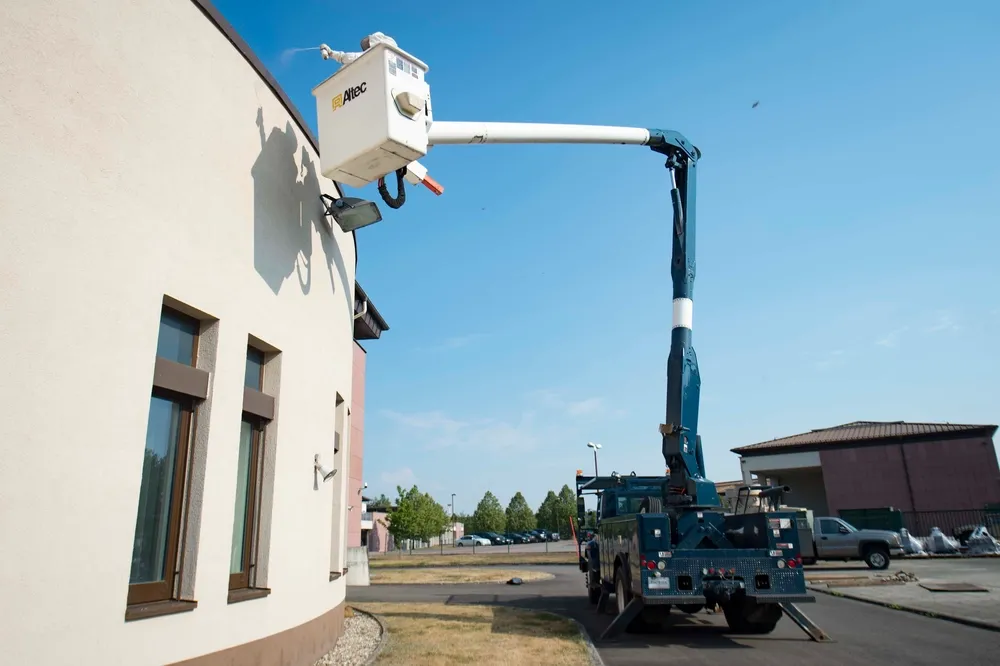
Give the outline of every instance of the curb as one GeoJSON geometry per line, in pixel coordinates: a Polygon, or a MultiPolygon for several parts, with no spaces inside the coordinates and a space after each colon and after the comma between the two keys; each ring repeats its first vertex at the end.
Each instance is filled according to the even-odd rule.
{"type": "Polygon", "coordinates": [[[571,617],[556,612],[545,610],[531,609],[520,607],[513,607],[525,611],[555,616],[568,621],[575,625],[583,640],[586,648],[591,666],[606,666],[596,647],[589,633],[583,625],[577,620],[571,617]]]}
{"type": "Polygon", "coordinates": [[[915,607],[896,604],[873,599],[829,589],[824,589],[817,586],[806,586],[810,590],[831,596],[857,601],[894,610],[902,611],[934,619],[938,619],[993,632],[1000,632],[1000,626],[990,623],[946,613],[923,610],[915,607]]]}
{"type": "Polygon", "coordinates": [[[383,620],[378,616],[372,613],[356,607],[350,606],[353,612],[365,615],[373,619],[380,626],[380,636],[379,641],[372,653],[368,657],[363,664],[363,666],[372,666],[376,661],[382,652],[388,641],[388,633],[387,628],[383,620]]]}

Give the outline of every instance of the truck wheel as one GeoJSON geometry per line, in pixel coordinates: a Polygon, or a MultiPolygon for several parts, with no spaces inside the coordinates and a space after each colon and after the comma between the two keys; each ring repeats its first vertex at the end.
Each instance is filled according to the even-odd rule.
{"type": "Polygon", "coordinates": [[[865,562],[871,569],[882,570],[887,569],[890,564],[890,557],[888,548],[880,544],[874,544],[866,547],[863,557],[865,562]]]}
{"type": "Polygon", "coordinates": [[[588,588],[588,598],[591,604],[598,604],[602,591],[600,582],[599,573],[594,571],[590,571],[587,578],[588,588]]]}
{"type": "Polygon", "coordinates": [[[743,597],[728,602],[722,606],[724,615],[731,632],[739,634],[769,634],[774,630],[782,615],[782,610],[778,604],[766,603],[758,603],[753,600],[743,597]]]}
{"type": "Polygon", "coordinates": [[[622,614],[631,600],[631,592],[627,587],[623,568],[618,564],[615,573],[615,590],[616,602],[618,614],[622,614]]]}

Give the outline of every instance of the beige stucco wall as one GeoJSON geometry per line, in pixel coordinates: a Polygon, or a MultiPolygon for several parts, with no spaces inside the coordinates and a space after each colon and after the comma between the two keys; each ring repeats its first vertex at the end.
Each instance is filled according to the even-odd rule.
{"type": "Polygon", "coordinates": [[[0,395],[5,414],[0,459],[0,661],[11,664],[158,665],[224,649],[303,624],[344,601],[344,579],[330,582],[331,534],[334,506],[343,511],[347,473],[313,490],[313,454],[332,464],[335,394],[351,400],[354,252],[352,236],[324,227],[316,197],[334,186],[318,177],[319,158],[258,74],[189,0],[33,0],[0,5],[0,273],[0,345],[4,358],[0,395]],[[199,520],[194,612],[125,623],[124,614],[161,299],[166,294],[219,319],[210,388],[203,496],[197,506],[199,520]],[[275,471],[266,598],[227,606],[227,583],[245,352],[248,333],[282,350],[275,471]]]}

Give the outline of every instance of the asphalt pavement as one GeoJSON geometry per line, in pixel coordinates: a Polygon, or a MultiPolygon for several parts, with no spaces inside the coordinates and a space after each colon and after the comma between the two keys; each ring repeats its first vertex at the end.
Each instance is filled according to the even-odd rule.
{"type": "Polygon", "coordinates": [[[606,666],[648,666],[674,663],[719,665],[721,660],[731,660],[741,666],[804,663],[814,666],[867,664],[911,666],[939,666],[952,663],[973,666],[998,664],[999,633],[817,593],[816,603],[802,604],[798,607],[835,640],[821,645],[812,641],[787,618],[782,618],[775,632],[766,636],[729,636],[723,617],[703,612],[691,616],[679,612],[673,626],[659,634],[624,634],[605,643],[597,639],[614,616],[610,613],[601,616],[586,598],[582,575],[572,566],[520,566],[516,568],[552,572],[554,579],[515,586],[488,584],[454,585],[378,585],[348,588],[347,600],[362,607],[365,601],[402,602],[433,602],[451,604],[494,604],[555,612],[578,620],[589,631],[606,666]]]}

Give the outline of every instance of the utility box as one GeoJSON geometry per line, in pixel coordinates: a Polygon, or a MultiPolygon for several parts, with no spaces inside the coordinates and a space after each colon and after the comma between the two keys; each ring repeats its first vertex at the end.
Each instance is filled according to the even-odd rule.
{"type": "Polygon", "coordinates": [[[379,43],[352,62],[342,66],[337,72],[313,89],[317,105],[321,168],[324,177],[355,187],[362,187],[425,156],[428,149],[428,131],[432,118],[429,87],[425,80],[428,66],[402,50],[385,43],[379,43]]]}

